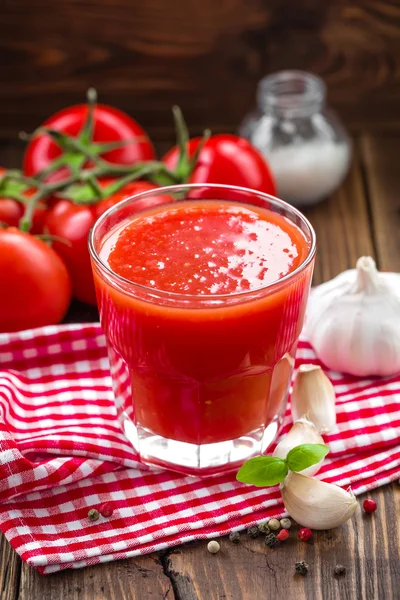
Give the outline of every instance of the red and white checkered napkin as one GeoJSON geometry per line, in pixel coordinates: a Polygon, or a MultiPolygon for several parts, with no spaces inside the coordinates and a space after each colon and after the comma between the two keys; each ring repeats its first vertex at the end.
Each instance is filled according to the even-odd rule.
{"type": "MultiPolygon", "coordinates": [[[[11,334],[0,334],[0,528],[23,560],[47,573],[70,567],[79,567],[145,553],[194,539],[214,537],[282,513],[283,509],[278,488],[260,489],[238,483],[233,474],[204,479],[186,477],[172,472],[151,470],[138,463],[116,419],[104,338],[98,324],[57,326],[11,334]],[[114,509],[113,517],[92,522],[87,519],[88,509],[105,501],[110,501],[114,509]]],[[[336,389],[338,410],[338,428],[325,438],[331,449],[330,457],[317,476],[345,487],[351,483],[357,494],[400,477],[400,378],[361,380],[329,372],[336,389]]],[[[298,362],[317,362],[308,344],[302,340],[298,353],[298,362]]],[[[286,416],[284,432],[290,428],[290,412],[286,416]]]]}

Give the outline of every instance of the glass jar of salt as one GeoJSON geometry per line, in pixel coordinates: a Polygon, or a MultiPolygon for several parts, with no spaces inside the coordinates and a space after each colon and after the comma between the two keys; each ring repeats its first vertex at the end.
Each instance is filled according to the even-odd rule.
{"type": "Polygon", "coordinates": [[[240,135],[247,138],[265,155],[275,177],[279,197],[294,205],[311,205],[329,196],[340,184],[348,171],[351,155],[351,142],[343,126],[336,115],[325,107],[326,87],[323,81],[318,77],[309,73],[300,71],[282,71],[264,78],[259,82],[257,96],[258,109],[246,117],[239,129],[240,135]]]}

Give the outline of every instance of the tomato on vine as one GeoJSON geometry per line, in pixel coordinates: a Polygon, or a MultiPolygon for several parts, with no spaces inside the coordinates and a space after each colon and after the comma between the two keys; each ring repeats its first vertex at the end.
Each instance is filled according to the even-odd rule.
{"type": "Polygon", "coordinates": [[[154,148],[145,130],[132,118],[124,112],[114,107],[97,103],[97,96],[95,90],[89,89],[87,103],[68,107],[56,113],[46,120],[29,141],[23,160],[23,172],[30,177],[46,174],[46,181],[59,181],[68,176],[71,168],[77,170],[87,165],[87,158],[83,155],[79,156],[79,147],[88,154],[105,159],[108,163],[122,165],[132,165],[140,161],[146,161],[155,159],[154,148]],[[67,142],[64,147],[65,138],[60,133],[76,140],[76,145],[67,142]]]}
{"type": "MultiPolygon", "coordinates": [[[[20,221],[23,216],[26,207],[36,190],[19,181],[19,172],[9,171],[0,167],[0,223],[10,226],[18,227],[20,221]]],[[[31,233],[35,234],[42,233],[44,220],[46,211],[46,206],[44,202],[39,201],[36,205],[32,218],[31,233]]]]}
{"type": "MultiPolygon", "coordinates": [[[[261,154],[246,140],[230,134],[212,136],[206,131],[203,137],[190,140],[185,122],[179,107],[173,108],[177,134],[177,146],[165,155],[162,161],[154,161],[154,150],[144,130],[133,120],[116,109],[96,104],[95,90],[88,90],[88,104],[68,108],[54,115],[38,129],[29,143],[24,160],[24,174],[19,183],[25,186],[33,186],[35,190],[26,206],[20,225],[22,231],[31,231],[42,200],[48,205],[43,227],[50,235],[65,240],[67,245],[54,240],[54,248],[64,260],[71,277],[74,297],[86,303],[96,304],[95,294],[88,249],[88,233],[99,215],[120,200],[147,190],[155,189],[157,185],[170,185],[188,182],[221,183],[257,189],[271,194],[275,194],[275,185],[267,164],[261,154]]],[[[170,196],[155,194],[138,203],[138,209],[173,200],[170,196]]]]}

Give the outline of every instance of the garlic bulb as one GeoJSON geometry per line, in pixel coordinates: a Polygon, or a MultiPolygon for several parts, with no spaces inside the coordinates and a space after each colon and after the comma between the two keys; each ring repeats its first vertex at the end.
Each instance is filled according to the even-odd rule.
{"type": "Polygon", "coordinates": [[[281,485],[281,493],[285,507],[291,517],[301,525],[312,529],[321,530],[331,529],[340,526],[353,516],[357,507],[357,501],[351,489],[346,491],[339,487],[295,472],[290,472],[281,485]]]}
{"type": "Polygon", "coordinates": [[[295,380],[291,397],[291,408],[293,419],[298,420],[302,415],[306,415],[320,433],[328,433],[335,427],[336,423],[335,391],[333,385],[323,371],[320,366],[309,364],[305,364],[300,366],[295,380]]]}
{"type": "Polygon", "coordinates": [[[357,376],[389,376],[400,372],[400,274],[378,272],[372,257],[361,257],[357,262],[356,269],[345,271],[330,281],[317,287],[311,294],[308,307],[305,330],[308,338],[320,360],[331,369],[357,376]]]}
{"type": "MultiPolygon", "coordinates": [[[[279,443],[275,449],[273,456],[284,459],[292,448],[302,444],[324,444],[324,440],[318,432],[313,423],[311,422],[304,416],[296,421],[290,430],[279,443]]],[[[311,476],[318,471],[323,461],[313,465],[305,470],[301,471],[302,474],[311,476]]]]}

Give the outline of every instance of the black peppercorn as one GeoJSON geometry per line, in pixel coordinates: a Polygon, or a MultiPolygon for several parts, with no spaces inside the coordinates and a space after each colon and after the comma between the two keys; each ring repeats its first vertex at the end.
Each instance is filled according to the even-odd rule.
{"type": "Polygon", "coordinates": [[[267,547],[272,548],[278,544],[279,544],[279,540],[278,540],[276,535],[275,534],[271,532],[265,538],[264,542],[267,547]]]}
{"type": "Polygon", "coordinates": [[[346,567],[344,565],[338,564],[337,564],[334,569],[334,573],[337,575],[345,575],[346,571],[346,567]]]}
{"type": "Polygon", "coordinates": [[[229,538],[232,543],[237,544],[240,542],[240,535],[238,531],[234,531],[230,533],[229,538]]]}
{"type": "Polygon", "coordinates": [[[258,526],[252,526],[247,529],[247,535],[251,538],[256,538],[259,536],[260,532],[258,526]]]}
{"type": "Polygon", "coordinates": [[[309,569],[308,564],[304,561],[299,561],[295,563],[295,569],[296,573],[303,575],[305,575],[307,574],[309,569]]]}

